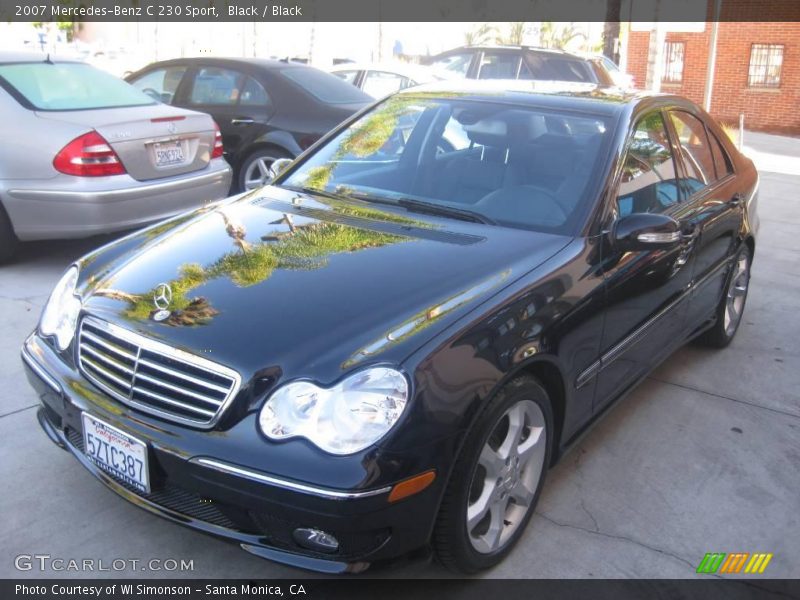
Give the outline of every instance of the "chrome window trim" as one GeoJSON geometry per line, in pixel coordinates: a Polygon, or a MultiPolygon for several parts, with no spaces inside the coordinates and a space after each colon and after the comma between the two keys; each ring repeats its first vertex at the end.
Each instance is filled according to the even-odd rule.
{"type": "Polygon", "coordinates": [[[260,483],[264,483],[284,489],[336,500],[349,500],[377,496],[387,493],[391,490],[391,486],[358,492],[348,492],[308,485],[276,477],[218,460],[202,457],[190,458],[190,462],[204,466],[224,473],[241,477],[260,483]]]}
{"type": "Polygon", "coordinates": [[[101,390],[127,406],[168,421],[203,429],[211,429],[216,425],[239,392],[242,379],[238,371],[201,357],[157,341],[87,314],[81,321],[76,342],[76,361],[83,376],[101,390]],[[199,420],[180,416],[142,403],[111,388],[95,378],[82,364],[83,360],[80,355],[80,340],[83,333],[83,325],[88,322],[92,326],[102,330],[111,335],[137,346],[139,350],[134,358],[136,366],[141,358],[141,351],[146,350],[189,365],[233,379],[233,384],[227,395],[220,404],[213,417],[207,420],[199,420]]]}

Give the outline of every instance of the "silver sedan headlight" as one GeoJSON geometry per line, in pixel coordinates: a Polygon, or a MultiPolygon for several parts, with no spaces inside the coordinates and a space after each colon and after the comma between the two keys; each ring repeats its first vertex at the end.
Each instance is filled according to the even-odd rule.
{"type": "Polygon", "coordinates": [[[348,377],[335,386],[327,389],[306,381],[292,382],[278,389],[268,400],[260,412],[259,423],[262,432],[270,439],[279,440],[295,437],[305,437],[321,449],[332,454],[341,455],[352,454],[372,445],[385,435],[396,423],[402,414],[408,399],[408,383],[406,377],[398,371],[390,368],[378,367],[358,372],[348,377]]]}
{"type": "Polygon", "coordinates": [[[74,336],[81,307],[81,299],[76,293],[79,270],[76,266],[71,266],[59,280],[51,294],[42,314],[39,325],[39,331],[42,335],[55,337],[57,347],[61,350],[66,350],[74,336]]]}

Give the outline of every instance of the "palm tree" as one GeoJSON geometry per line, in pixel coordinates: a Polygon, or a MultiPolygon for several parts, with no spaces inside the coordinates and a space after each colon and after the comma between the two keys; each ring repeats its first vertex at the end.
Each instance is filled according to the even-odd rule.
{"type": "Polygon", "coordinates": [[[573,22],[565,24],[548,21],[541,23],[540,33],[541,37],[540,42],[543,47],[562,49],[568,45],[573,40],[580,37],[586,38],[585,34],[577,28],[573,22]]]}
{"type": "Polygon", "coordinates": [[[508,28],[505,35],[499,34],[496,39],[497,43],[505,45],[521,46],[524,42],[526,34],[529,32],[529,27],[527,22],[512,22],[508,24],[508,28]]]}
{"type": "Polygon", "coordinates": [[[476,46],[488,44],[491,40],[496,31],[495,26],[489,23],[483,23],[465,32],[464,37],[465,45],[470,46],[476,46]]]}

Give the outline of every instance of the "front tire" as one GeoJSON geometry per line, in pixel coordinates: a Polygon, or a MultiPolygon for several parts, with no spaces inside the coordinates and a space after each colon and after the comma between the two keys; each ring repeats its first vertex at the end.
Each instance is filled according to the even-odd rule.
{"type": "Polygon", "coordinates": [[[451,570],[467,574],[475,573],[498,564],[511,550],[521,536],[532,515],[543,485],[551,454],[553,423],[550,399],[545,389],[533,376],[521,376],[507,384],[488,405],[468,436],[454,468],[438,515],[433,538],[434,550],[441,563],[451,570]]]}
{"type": "Polygon", "coordinates": [[[725,292],[721,299],[716,311],[716,320],[713,326],[698,338],[698,342],[704,345],[715,348],[723,348],[730,344],[737,332],[741,321],[745,306],[749,287],[752,253],[747,245],[743,244],[736,256],[730,275],[726,283],[725,292]]]}

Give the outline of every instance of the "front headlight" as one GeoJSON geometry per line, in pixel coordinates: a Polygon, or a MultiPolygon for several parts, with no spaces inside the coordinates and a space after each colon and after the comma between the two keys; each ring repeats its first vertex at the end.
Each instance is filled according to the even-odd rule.
{"type": "Polygon", "coordinates": [[[55,337],[57,347],[61,350],[66,350],[74,336],[81,307],[81,300],[76,293],[76,287],[79,273],[77,266],[72,266],[64,274],[56,285],[45,307],[40,320],[39,330],[42,335],[55,337]]]}
{"type": "Polygon", "coordinates": [[[377,367],[355,373],[329,389],[319,387],[307,381],[301,381],[290,383],[274,392],[262,408],[259,418],[259,424],[263,433],[270,439],[279,440],[300,436],[305,437],[321,449],[332,454],[343,455],[355,453],[375,443],[393,427],[403,412],[408,399],[408,382],[403,374],[391,368],[377,367]]]}

